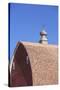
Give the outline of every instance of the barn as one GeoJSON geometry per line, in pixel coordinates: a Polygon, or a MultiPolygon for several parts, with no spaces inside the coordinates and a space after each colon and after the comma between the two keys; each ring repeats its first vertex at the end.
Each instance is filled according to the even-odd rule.
{"type": "Polygon", "coordinates": [[[12,59],[9,65],[9,85],[10,87],[25,86],[30,86],[45,85],[49,85],[58,84],[58,47],[59,46],[55,45],[45,44],[47,45],[39,43],[25,42],[18,42],[15,49],[13,54],[12,59]]]}

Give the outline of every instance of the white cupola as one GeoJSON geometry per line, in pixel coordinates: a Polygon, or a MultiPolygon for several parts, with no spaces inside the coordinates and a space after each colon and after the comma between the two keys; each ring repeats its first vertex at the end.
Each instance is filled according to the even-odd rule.
{"type": "Polygon", "coordinates": [[[48,44],[47,33],[45,30],[42,30],[40,33],[40,41],[38,41],[42,44],[48,44]]]}

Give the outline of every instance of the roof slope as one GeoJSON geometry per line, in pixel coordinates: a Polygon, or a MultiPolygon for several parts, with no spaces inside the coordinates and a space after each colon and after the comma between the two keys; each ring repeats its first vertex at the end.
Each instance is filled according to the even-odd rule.
{"type": "MultiPolygon", "coordinates": [[[[54,45],[43,45],[39,43],[34,43],[26,42],[22,42],[22,43],[26,49],[26,50],[28,54],[29,59],[32,71],[32,75],[33,85],[44,85],[53,84],[57,84],[58,82],[58,47],[54,45]]],[[[18,42],[17,46],[21,47],[20,46],[20,42],[18,42]]],[[[16,49],[16,51],[15,52],[19,50],[20,49],[16,49]]],[[[20,52],[21,54],[21,51],[20,52]]]]}

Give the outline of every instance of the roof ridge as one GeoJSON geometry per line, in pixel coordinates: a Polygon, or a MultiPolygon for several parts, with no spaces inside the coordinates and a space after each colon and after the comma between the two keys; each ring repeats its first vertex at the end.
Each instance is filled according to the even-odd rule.
{"type": "Polygon", "coordinates": [[[36,42],[29,42],[21,41],[17,43],[17,46],[20,42],[21,43],[25,45],[27,45],[31,46],[29,45],[34,46],[39,46],[44,47],[42,46],[51,47],[56,47],[57,49],[58,45],[48,44],[44,45],[46,44],[34,43],[36,42]]]}

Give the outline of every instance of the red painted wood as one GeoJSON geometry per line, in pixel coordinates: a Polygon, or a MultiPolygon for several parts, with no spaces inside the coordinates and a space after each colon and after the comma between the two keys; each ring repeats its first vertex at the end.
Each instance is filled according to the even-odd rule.
{"type": "Polygon", "coordinates": [[[12,87],[21,86],[31,86],[33,84],[32,81],[32,73],[30,63],[29,57],[28,60],[28,64],[27,62],[27,58],[26,58],[28,55],[27,51],[26,50],[26,49],[23,44],[20,43],[15,53],[13,61],[15,65],[15,70],[13,69],[13,65],[12,67],[10,77],[10,85],[8,85],[12,87]]]}

